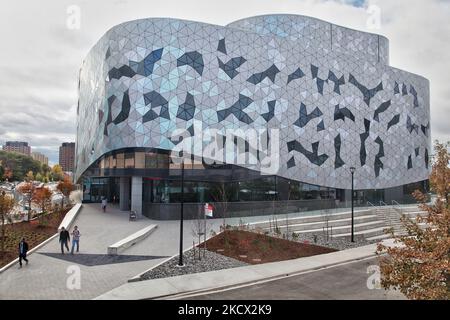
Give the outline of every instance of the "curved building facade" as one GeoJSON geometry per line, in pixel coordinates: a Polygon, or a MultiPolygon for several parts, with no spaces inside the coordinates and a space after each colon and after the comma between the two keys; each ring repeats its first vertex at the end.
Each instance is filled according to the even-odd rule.
{"type": "Polygon", "coordinates": [[[174,132],[184,129],[183,142],[192,145],[201,140],[200,147],[190,149],[194,162],[184,168],[184,201],[195,204],[206,202],[224,202],[251,211],[268,201],[327,200],[331,203],[348,200],[351,186],[350,167],[355,167],[354,183],[360,203],[406,199],[412,188],[425,186],[429,174],[430,128],[429,81],[423,77],[389,66],[389,43],[385,37],[349,29],[312,18],[293,15],[268,15],[239,20],[224,27],[196,22],[171,19],[146,19],[127,22],[110,29],[89,52],[80,72],[76,154],[76,179],[84,184],[85,201],[97,201],[104,195],[111,201],[117,200],[124,210],[132,209],[154,218],[169,218],[180,201],[180,166],[171,160],[170,152],[180,144],[181,139],[174,139],[174,132]],[[256,130],[258,142],[265,134],[267,141],[278,142],[265,148],[247,141],[245,152],[253,147],[257,163],[237,163],[233,157],[224,157],[223,163],[204,161],[205,140],[202,132],[213,130],[226,141],[227,130],[256,130]],[[266,172],[262,169],[265,157],[277,162],[276,171],[266,172]]]}

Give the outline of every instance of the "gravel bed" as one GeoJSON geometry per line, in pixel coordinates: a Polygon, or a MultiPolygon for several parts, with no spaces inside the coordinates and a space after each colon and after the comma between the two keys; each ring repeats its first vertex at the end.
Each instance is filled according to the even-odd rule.
{"type": "Polygon", "coordinates": [[[201,260],[198,260],[198,251],[196,251],[197,255],[196,259],[193,258],[193,250],[191,249],[183,254],[183,261],[185,265],[184,267],[178,267],[178,263],[179,257],[177,256],[151,270],[141,275],[140,279],[145,280],[170,277],[187,274],[197,273],[232,268],[249,265],[247,263],[213,252],[206,250],[204,258],[202,249],[201,260]]]}
{"type": "MultiPolygon", "coordinates": [[[[363,235],[355,235],[354,238],[355,242],[352,243],[350,236],[346,237],[334,238],[330,238],[326,239],[326,236],[320,233],[302,233],[298,235],[297,241],[302,242],[307,241],[311,244],[327,247],[339,250],[343,250],[357,247],[364,246],[370,244],[377,243],[379,240],[372,240],[370,241],[365,239],[363,235]],[[316,236],[316,239],[313,237],[316,236]]],[[[292,240],[291,236],[289,240],[292,240]]]]}

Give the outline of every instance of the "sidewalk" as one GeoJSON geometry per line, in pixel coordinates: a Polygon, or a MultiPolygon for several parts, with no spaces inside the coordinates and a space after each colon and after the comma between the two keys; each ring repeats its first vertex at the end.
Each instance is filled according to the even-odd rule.
{"type": "MultiPolygon", "coordinates": [[[[125,283],[135,275],[143,272],[178,252],[179,240],[179,221],[157,221],[144,218],[137,221],[129,221],[128,212],[122,212],[117,207],[109,206],[106,213],[102,212],[99,204],[84,204],[73,225],[78,225],[81,232],[80,247],[80,253],[73,256],[69,254],[61,255],[57,237],[50,241],[29,256],[29,264],[20,269],[15,265],[0,274],[0,299],[92,299],[99,295],[125,283]],[[139,243],[131,247],[118,256],[112,258],[106,254],[108,246],[151,224],[157,224],[158,228],[154,233],[139,243]],[[72,278],[74,265],[79,267],[81,289],[69,289],[67,283],[72,278]]],[[[185,239],[184,244],[186,249],[192,245],[192,236],[189,229],[191,224],[186,221],[185,239]]]]}
{"type": "MultiPolygon", "coordinates": [[[[331,253],[296,259],[250,266],[179,276],[167,278],[127,283],[95,298],[98,299],[120,299],[126,300],[166,298],[170,296],[196,292],[200,292],[236,286],[285,276],[322,268],[375,256],[376,244],[369,245],[331,253]]],[[[394,245],[393,240],[389,239],[382,242],[387,245],[394,245]]]]}

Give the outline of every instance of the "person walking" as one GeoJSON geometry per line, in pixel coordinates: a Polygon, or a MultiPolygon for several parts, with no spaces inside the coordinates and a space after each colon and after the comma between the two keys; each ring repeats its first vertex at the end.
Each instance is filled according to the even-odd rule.
{"type": "Polygon", "coordinates": [[[72,244],[71,253],[73,256],[74,252],[74,248],[76,244],[76,252],[79,252],[79,241],[81,234],[77,226],[75,226],[73,231],[72,232],[72,244]]]}
{"type": "Polygon", "coordinates": [[[103,197],[102,200],[101,204],[102,204],[103,213],[104,212],[106,212],[106,208],[107,202],[106,197],[103,197]]]}
{"type": "Polygon", "coordinates": [[[59,237],[59,241],[61,245],[61,253],[64,254],[64,245],[66,248],[68,253],[69,251],[68,242],[70,242],[70,235],[68,231],[63,227],[62,228],[59,237]]]}
{"type": "Polygon", "coordinates": [[[22,268],[22,259],[25,260],[25,261],[28,266],[28,259],[26,258],[28,249],[28,245],[24,238],[23,237],[19,244],[19,268],[22,268]]]}

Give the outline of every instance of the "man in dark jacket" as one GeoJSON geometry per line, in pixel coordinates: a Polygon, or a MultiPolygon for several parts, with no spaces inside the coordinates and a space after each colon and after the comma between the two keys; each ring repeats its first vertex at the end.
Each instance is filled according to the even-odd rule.
{"type": "Polygon", "coordinates": [[[59,237],[59,241],[61,245],[61,253],[64,254],[64,245],[69,253],[69,249],[68,242],[70,242],[70,235],[68,231],[63,227],[62,228],[59,237]]]}
{"type": "Polygon", "coordinates": [[[26,257],[28,249],[28,245],[24,238],[23,237],[19,244],[19,268],[22,268],[22,259],[25,260],[25,261],[28,266],[28,260],[26,257]]]}

